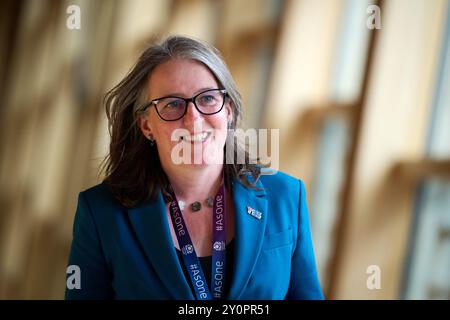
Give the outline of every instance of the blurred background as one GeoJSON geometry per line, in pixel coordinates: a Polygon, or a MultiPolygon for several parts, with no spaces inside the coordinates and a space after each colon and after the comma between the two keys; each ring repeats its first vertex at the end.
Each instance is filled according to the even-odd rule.
{"type": "Polygon", "coordinates": [[[0,299],[62,299],[64,293],[67,261],[78,192],[100,182],[98,167],[108,148],[107,124],[101,97],[130,70],[143,48],[159,38],[171,34],[182,34],[204,39],[220,49],[243,95],[245,108],[244,128],[275,128],[280,130],[280,169],[303,180],[306,184],[315,252],[323,289],[328,299],[450,299],[450,6],[448,0],[393,0],[379,1],[357,0],[97,0],[64,1],[60,0],[2,0],[0,7],[0,299]],[[374,271],[381,277],[378,289],[371,286],[374,271]],[[380,22],[379,29],[369,29],[374,22],[380,22]],[[79,9],[79,29],[75,16],[79,9]]]}

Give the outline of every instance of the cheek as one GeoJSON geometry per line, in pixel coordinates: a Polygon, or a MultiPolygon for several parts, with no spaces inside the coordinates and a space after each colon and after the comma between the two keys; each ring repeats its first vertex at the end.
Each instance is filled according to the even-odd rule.
{"type": "Polygon", "coordinates": [[[210,126],[215,129],[214,130],[217,138],[221,140],[225,140],[226,139],[227,131],[227,124],[226,117],[220,117],[210,122],[210,126]]]}
{"type": "Polygon", "coordinates": [[[157,123],[153,126],[153,130],[155,138],[157,142],[160,147],[171,146],[169,145],[174,144],[177,142],[172,142],[171,139],[172,133],[175,129],[170,126],[171,125],[157,123]]]}
{"type": "Polygon", "coordinates": [[[222,112],[216,115],[210,116],[209,121],[210,126],[217,130],[226,131],[228,122],[226,113],[222,113],[222,112]]]}

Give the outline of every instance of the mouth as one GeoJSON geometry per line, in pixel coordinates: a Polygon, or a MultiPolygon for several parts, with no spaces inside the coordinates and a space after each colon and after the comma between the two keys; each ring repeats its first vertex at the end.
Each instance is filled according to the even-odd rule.
{"type": "Polygon", "coordinates": [[[189,135],[181,136],[180,139],[189,143],[202,143],[206,141],[211,135],[211,132],[203,132],[193,135],[189,135]]]}

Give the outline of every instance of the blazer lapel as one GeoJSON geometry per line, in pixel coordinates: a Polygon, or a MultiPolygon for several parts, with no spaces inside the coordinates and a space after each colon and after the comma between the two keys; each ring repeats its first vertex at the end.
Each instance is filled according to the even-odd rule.
{"type": "Polygon", "coordinates": [[[160,192],[158,201],[150,203],[140,207],[134,208],[128,210],[128,215],[137,237],[144,251],[163,284],[174,299],[190,300],[194,298],[180,265],[178,259],[171,237],[169,226],[167,219],[165,203],[160,192]]]}
{"type": "Polygon", "coordinates": [[[263,190],[252,190],[245,187],[235,179],[233,185],[233,201],[235,212],[235,244],[234,271],[228,299],[232,300],[239,299],[252,273],[255,264],[261,251],[266,224],[267,218],[267,203],[266,194],[260,181],[255,185],[263,190]],[[257,211],[252,215],[248,213],[249,208],[257,211]],[[257,217],[260,212],[260,218],[257,217]]]}

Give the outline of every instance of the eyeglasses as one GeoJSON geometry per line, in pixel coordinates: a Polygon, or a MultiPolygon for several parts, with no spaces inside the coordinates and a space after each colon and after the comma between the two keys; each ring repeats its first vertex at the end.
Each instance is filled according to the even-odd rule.
{"type": "Polygon", "coordinates": [[[190,98],[184,98],[172,96],[167,96],[155,99],[143,106],[141,110],[145,111],[149,106],[154,105],[159,116],[162,120],[169,121],[175,121],[181,119],[186,113],[189,102],[192,102],[199,112],[204,115],[211,115],[220,112],[223,108],[227,92],[225,89],[210,89],[197,94],[190,98]]]}

